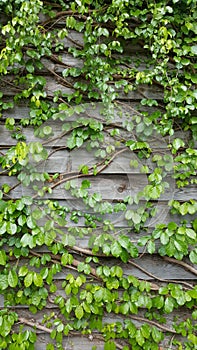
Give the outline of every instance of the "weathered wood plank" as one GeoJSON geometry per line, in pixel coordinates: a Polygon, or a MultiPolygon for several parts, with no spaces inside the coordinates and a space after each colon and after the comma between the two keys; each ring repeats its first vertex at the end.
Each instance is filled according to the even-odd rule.
{"type": "MultiPolygon", "coordinates": [[[[90,180],[90,187],[88,190],[90,197],[95,192],[100,194],[104,200],[115,201],[123,201],[128,195],[133,197],[143,190],[146,185],[148,185],[148,177],[144,174],[133,174],[129,173],[125,175],[119,174],[114,175],[112,174],[101,175],[79,178],[76,172],[76,177],[75,181],[78,187],[80,187],[83,180],[90,180]]],[[[168,201],[172,199],[182,201],[188,201],[191,199],[197,200],[197,188],[194,184],[183,188],[177,188],[174,179],[168,176],[164,179],[168,185],[168,187],[158,200],[158,202],[168,201]]],[[[5,184],[5,183],[14,188],[9,194],[14,198],[19,198],[23,195],[31,196],[35,194],[33,187],[33,183],[26,187],[22,185],[15,187],[18,182],[17,178],[6,176],[0,176],[0,185],[5,184]]],[[[53,189],[53,193],[47,197],[55,199],[60,199],[64,197],[67,201],[73,198],[70,192],[65,190],[65,182],[53,189]]],[[[46,167],[41,167],[40,171],[49,171],[50,164],[46,167]]],[[[75,177],[75,173],[69,175],[68,171],[68,179],[74,177],[75,177]]],[[[68,166],[68,162],[63,168],[64,172],[68,166]]],[[[48,187],[53,186],[53,184],[48,183],[48,187]]],[[[55,169],[61,168],[59,167],[55,169]]]]}
{"type": "MultiPolygon", "coordinates": [[[[108,267],[117,266],[117,265],[122,268],[124,277],[133,276],[141,280],[150,281],[157,281],[156,284],[160,284],[166,282],[175,280],[178,281],[195,281],[197,280],[197,275],[186,269],[182,266],[177,263],[175,264],[167,261],[160,256],[156,254],[151,255],[149,254],[143,254],[137,259],[131,259],[130,262],[124,263],[120,260],[111,257],[105,258],[99,257],[100,264],[103,266],[107,265],[108,267]]],[[[73,265],[70,268],[66,267],[62,267],[62,271],[57,273],[53,278],[54,282],[59,281],[64,281],[67,275],[71,273],[77,277],[78,273],[77,268],[73,269],[73,265]]],[[[75,259],[80,262],[85,260],[82,255],[79,251],[79,254],[74,254],[75,259]]],[[[28,261],[24,259],[21,259],[18,266],[28,264],[28,261]]],[[[57,295],[58,294],[64,293],[63,288],[61,292],[61,285],[57,291],[57,295]]],[[[86,276],[88,281],[89,278],[93,278],[91,274],[86,276]]],[[[98,284],[100,283],[96,279],[94,283],[98,284]]],[[[187,259],[183,260],[189,264],[187,259]]],[[[193,265],[194,268],[197,268],[197,265],[193,265]]],[[[33,266],[30,270],[34,270],[33,266]]],[[[55,257],[52,259],[55,261],[55,257]]],[[[57,262],[59,261],[57,258],[57,262]]],[[[55,292],[54,298],[56,294],[55,292]]]]}
{"type": "MultiPolygon", "coordinates": [[[[170,214],[170,208],[168,207],[166,202],[155,202],[155,206],[157,210],[155,217],[147,219],[146,223],[144,224],[145,228],[152,228],[156,225],[160,223],[168,224],[169,222],[173,221],[178,224],[184,219],[179,215],[174,215],[170,214]]],[[[115,227],[120,228],[122,227],[129,228],[128,222],[125,218],[125,212],[118,212],[120,213],[107,214],[103,215],[103,220],[109,220],[113,223],[115,227]]],[[[62,206],[68,207],[72,210],[78,210],[85,213],[96,213],[89,208],[85,208],[83,203],[79,200],[71,200],[73,199],[68,200],[63,198],[58,201],[62,206]]],[[[84,227],[84,221],[79,217],[79,221],[76,225],[71,221],[68,220],[68,226],[84,227]]],[[[184,218],[186,220],[190,223],[191,221],[195,219],[195,215],[185,215],[184,218]]],[[[143,202],[137,205],[128,206],[127,210],[128,209],[138,210],[140,204],[144,205],[143,202]]],[[[97,225],[98,229],[103,226],[98,223],[97,225]]]]}
{"type": "MultiPolygon", "coordinates": [[[[65,146],[68,138],[71,136],[68,132],[62,131],[62,125],[65,124],[66,127],[71,126],[70,124],[74,119],[73,117],[64,123],[58,121],[53,121],[51,120],[45,123],[44,122],[44,126],[49,126],[53,129],[53,133],[50,137],[42,139],[34,135],[34,131],[33,127],[29,126],[28,128],[21,128],[21,131],[27,139],[27,143],[37,141],[41,142],[49,148],[65,146]]],[[[169,142],[176,138],[182,138],[185,142],[187,148],[191,136],[189,132],[176,131],[172,138],[167,137],[163,137],[155,132],[151,137],[148,137],[147,141],[152,149],[160,149],[165,150],[167,154],[170,154],[168,147],[169,142]]],[[[6,129],[4,125],[0,125],[0,146],[4,147],[14,145],[17,143],[17,140],[11,137],[12,133],[6,129]]],[[[114,138],[107,134],[104,129],[103,134],[104,140],[102,144],[106,146],[112,143],[112,141],[114,145],[114,138]]],[[[126,140],[141,140],[141,136],[137,134],[134,131],[130,133],[130,138],[127,132],[126,140]]],[[[122,137],[125,137],[125,132],[122,132],[122,137]]],[[[75,119],[80,118],[76,114],[75,119]]],[[[112,123],[112,129],[113,127],[113,121],[112,123]]],[[[18,126],[16,123],[16,127],[18,126]]]]}
{"type": "MultiPolygon", "coordinates": [[[[63,341],[63,350],[92,350],[93,344],[97,350],[104,350],[104,343],[102,335],[95,331],[90,334],[79,334],[75,331],[76,332],[70,332],[68,336],[64,336],[63,341]]],[[[126,317],[121,318],[116,315],[105,315],[103,319],[103,325],[112,324],[115,322],[123,323],[125,319],[131,320],[136,327],[140,327],[144,323],[148,323],[148,320],[143,317],[144,315],[139,314],[142,317],[141,321],[135,320],[136,316],[129,315],[126,317]]],[[[36,330],[37,336],[37,340],[35,346],[35,350],[46,350],[46,344],[50,343],[54,344],[54,341],[50,338],[50,334],[38,329],[36,330]]],[[[42,326],[42,317],[36,317],[27,311],[23,311],[21,320],[36,324],[42,326]]],[[[162,349],[170,349],[172,350],[177,348],[171,344],[172,335],[166,333],[164,339],[160,344],[162,349]]],[[[163,328],[159,328],[159,322],[158,325],[158,329],[165,332],[164,328],[171,329],[173,323],[169,315],[165,315],[167,320],[163,328]]],[[[186,312],[183,311],[177,315],[176,311],[173,316],[179,319],[185,319],[190,317],[186,312]]],[[[128,345],[127,341],[121,338],[115,340],[115,341],[119,347],[116,349],[122,349],[126,342],[127,346],[128,345]]],[[[24,329],[34,330],[32,325],[32,327],[25,325],[24,329]]],[[[175,337],[181,341],[183,339],[178,335],[175,337]]],[[[50,316],[50,312],[46,311],[46,315],[50,316]]],[[[18,331],[18,325],[14,328],[18,331]]],[[[66,324],[65,320],[62,321],[66,324]]]]}
{"type": "MultiPolygon", "coordinates": [[[[130,91],[126,94],[120,89],[115,89],[118,93],[118,98],[125,100],[139,100],[139,101],[143,98],[150,98],[158,100],[163,100],[163,89],[155,85],[148,86],[144,84],[139,86],[137,90],[130,91]]],[[[65,79],[60,76],[60,78],[50,75],[45,76],[46,82],[44,89],[49,97],[54,96],[54,91],[60,91],[64,94],[72,94],[75,90],[73,86],[75,82],[69,78],[65,79]]],[[[14,77],[8,74],[5,79],[1,80],[1,92],[6,96],[13,96],[18,93],[23,89],[23,85],[22,87],[13,85],[14,77]],[[7,87],[9,84],[9,90],[7,87]]]]}
{"type": "MultiPolygon", "coordinates": [[[[123,118],[131,119],[131,117],[136,115],[136,114],[140,115],[140,111],[146,111],[150,113],[154,113],[156,111],[161,108],[142,106],[136,101],[128,101],[130,102],[118,104],[110,117],[103,114],[104,107],[102,103],[98,102],[93,104],[89,103],[83,104],[84,112],[82,113],[83,117],[95,118],[101,121],[105,121],[106,123],[121,122],[122,124],[123,118]],[[113,114],[113,119],[112,117],[113,114]]],[[[9,109],[2,112],[2,119],[5,119],[7,117],[11,117],[18,120],[22,119],[27,117],[30,111],[30,109],[26,103],[19,101],[16,103],[15,101],[14,107],[9,109]]],[[[73,121],[77,119],[79,115],[73,114],[70,118],[66,117],[65,122],[68,120],[73,121]]],[[[6,102],[11,102],[13,99],[8,97],[3,99],[6,102]]],[[[56,121],[54,126],[60,122],[56,121]]],[[[51,121],[47,121],[46,124],[51,121]]],[[[140,116],[143,118],[143,115],[140,116]]]]}

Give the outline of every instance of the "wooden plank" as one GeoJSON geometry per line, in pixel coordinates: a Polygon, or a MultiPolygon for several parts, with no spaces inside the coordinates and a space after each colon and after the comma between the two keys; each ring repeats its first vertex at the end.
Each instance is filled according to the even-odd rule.
{"type": "MultiPolygon", "coordinates": [[[[141,230],[140,233],[136,233],[131,229],[123,227],[119,227],[112,232],[108,232],[114,239],[118,241],[120,236],[127,236],[132,244],[137,248],[139,255],[139,259],[141,255],[147,254],[147,248],[143,246],[138,246],[138,240],[145,236],[151,236],[154,229],[150,227],[146,229],[146,231],[141,230]]],[[[71,248],[73,247],[68,247],[68,250],[72,252],[78,253],[82,256],[88,256],[88,253],[92,251],[93,246],[92,242],[92,235],[99,237],[103,233],[102,229],[94,229],[90,234],[86,233],[83,237],[79,237],[79,234],[73,233],[73,238],[75,239],[75,243],[74,247],[77,247],[78,250],[71,248]]],[[[60,235],[57,234],[57,239],[61,241],[69,234],[70,234],[67,227],[60,227],[63,233],[60,235]]],[[[48,253],[48,249],[45,245],[40,247],[37,246],[35,250],[38,254],[48,253]]],[[[155,242],[156,252],[154,253],[159,255],[158,250],[161,246],[160,240],[156,240],[155,242]]],[[[4,247],[5,251],[9,251],[9,247],[4,247]]],[[[189,253],[193,248],[195,247],[189,247],[189,253]]],[[[195,280],[195,275],[194,278],[195,280]]]]}
{"type": "MultiPolygon", "coordinates": [[[[135,259],[131,259],[130,262],[124,263],[120,260],[112,257],[106,258],[99,257],[99,261],[102,266],[106,266],[110,267],[119,265],[118,266],[122,268],[124,277],[133,276],[141,280],[150,281],[155,281],[160,284],[166,282],[175,280],[178,281],[195,281],[197,280],[197,275],[177,263],[172,263],[167,261],[157,254],[149,255],[151,254],[142,254],[139,258],[135,259]]],[[[71,266],[70,268],[66,267],[62,267],[62,271],[55,274],[53,278],[54,284],[57,281],[64,281],[67,275],[71,273],[77,277],[78,273],[77,268],[71,266]]],[[[84,262],[84,256],[79,252],[78,254],[74,254],[75,259],[79,262],[84,262]]],[[[18,267],[29,263],[24,259],[20,259],[18,267]]],[[[61,293],[62,286],[59,286],[57,294],[61,293]]],[[[93,278],[92,277],[91,273],[85,277],[87,277],[87,283],[89,278],[93,278]]],[[[183,259],[187,264],[191,266],[187,258],[183,259]]],[[[197,272],[197,265],[192,265],[192,266],[197,272]]],[[[30,270],[34,271],[35,267],[31,267],[30,270]]],[[[96,285],[101,283],[95,280],[96,285]]],[[[96,268],[96,265],[92,265],[92,266],[96,268]]],[[[54,256],[54,261],[56,260],[54,256]]],[[[57,262],[59,261],[57,258],[57,262]]]]}
{"type": "MultiPolygon", "coordinates": [[[[97,350],[103,350],[104,346],[104,342],[101,334],[94,330],[89,334],[81,334],[76,331],[73,332],[71,331],[68,336],[63,336],[63,348],[66,350],[92,350],[93,344],[97,350]]],[[[22,309],[19,315],[22,324],[24,322],[24,329],[27,329],[36,332],[37,336],[37,340],[35,346],[35,350],[46,350],[46,344],[50,343],[54,344],[54,341],[50,337],[50,328],[48,332],[44,332],[44,327],[42,331],[42,321],[42,312],[38,312],[36,315],[32,315],[29,311],[22,309]],[[33,325],[37,325],[37,330],[34,329],[33,325]]],[[[166,321],[165,325],[160,324],[156,322],[158,329],[164,332],[165,336],[163,341],[159,344],[162,349],[168,349],[170,343],[170,350],[177,349],[177,347],[172,345],[171,342],[172,334],[168,335],[165,330],[165,328],[169,329],[173,329],[173,317],[177,319],[184,319],[189,318],[192,316],[187,311],[189,310],[182,309],[184,310],[174,310],[172,314],[168,315],[165,315],[166,321]]],[[[112,324],[116,322],[123,323],[126,319],[131,321],[136,327],[140,327],[145,323],[149,323],[147,319],[144,317],[144,313],[140,312],[137,316],[132,314],[125,316],[120,316],[113,314],[104,313],[103,320],[103,325],[112,324]]],[[[124,346],[126,340],[117,338],[115,341],[118,345],[120,349],[124,346]]],[[[54,308],[53,310],[56,316],[61,318],[63,323],[66,324],[64,317],[59,315],[58,310],[54,308]]],[[[44,309],[45,315],[50,317],[51,310],[49,308],[48,310],[44,309]]],[[[180,336],[176,334],[176,339],[179,339],[180,342],[184,339],[180,336]]],[[[19,326],[17,325],[13,328],[16,332],[19,330],[19,326]]],[[[150,324],[151,327],[154,326],[150,324]]]]}
{"type": "MultiPolygon", "coordinates": [[[[70,332],[68,336],[63,336],[63,350],[92,350],[93,345],[96,346],[96,350],[104,350],[104,342],[101,334],[93,330],[91,334],[81,334],[76,332],[70,332]]],[[[136,327],[140,327],[144,323],[148,323],[148,319],[144,318],[144,316],[141,312],[138,317],[142,317],[141,321],[137,320],[135,315],[131,315],[119,317],[113,314],[108,314],[104,315],[103,320],[103,325],[112,324],[116,322],[123,323],[125,319],[130,320],[136,327]]],[[[35,350],[46,350],[46,344],[50,343],[54,344],[54,341],[50,338],[50,334],[38,329],[36,330],[32,327],[25,325],[24,329],[32,330],[37,333],[37,340],[35,346],[35,350]]],[[[30,324],[35,323],[34,324],[42,325],[42,317],[38,317],[38,315],[33,315],[27,311],[25,312],[23,311],[21,318],[30,322],[30,324]]],[[[172,334],[168,335],[164,330],[165,335],[164,340],[159,344],[162,349],[168,349],[170,343],[170,350],[177,349],[177,347],[171,344],[172,334]]],[[[184,319],[192,317],[187,312],[187,310],[183,310],[182,312],[173,312],[173,317],[176,317],[178,319],[184,319]]],[[[166,321],[166,325],[162,325],[167,328],[171,330],[173,321],[169,315],[165,315],[166,321]]],[[[117,338],[115,341],[120,346],[116,349],[122,349],[125,344],[126,340],[117,338]]],[[[176,335],[176,339],[179,339],[180,343],[183,339],[180,335],[176,335]]],[[[50,312],[45,309],[45,314],[50,317],[50,312]]],[[[18,326],[13,327],[17,333],[18,329],[18,326]]],[[[63,323],[66,324],[66,320],[62,319],[63,323]]],[[[59,311],[55,310],[55,314],[57,315],[59,311]]],[[[162,331],[163,329],[158,327],[158,329],[162,331]]],[[[150,324],[151,328],[153,326],[150,324]]]]}
{"type": "MultiPolygon", "coordinates": [[[[123,275],[126,277],[132,275],[140,279],[150,281],[156,280],[141,270],[141,269],[163,280],[176,280],[180,281],[193,280],[197,279],[196,275],[182,268],[183,267],[176,264],[172,264],[166,261],[161,257],[157,255],[144,254],[141,258],[137,259],[133,259],[134,263],[140,267],[138,268],[135,266],[129,264],[129,263],[125,264],[112,258],[106,259],[99,259],[103,264],[103,266],[107,264],[107,266],[111,267],[115,265],[120,266],[123,270],[123,275]]],[[[70,273],[69,269],[65,268],[62,272],[58,273],[54,278],[60,280],[65,280],[66,273],[70,273]]]]}
{"type": "MultiPolygon", "coordinates": [[[[99,102],[93,103],[95,104],[89,103],[82,104],[84,111],[82,114],[83,117],[88,118],[94,118],[98,119],[102,122],[111,123],[116,122],[122,123],[123,118],[130,120],[132,116],[135,116],[136,114],[140,115],[140,111],[146,111],[152,114],[160,108],[153,107],[143,106],[138,103],[140,102],[131,101],[126,103],[118,105],[118,107],[114,108],[113,115],[113,119],[111,115],[108,119],[109,116],[103,115],[103,107],[104,109],[103,103],[99,102]]],[[[2,114],[3,114],[1,118],[4,119],[7,117],[11,117],[18,120],[28,117],[30,110],[27,103],[23,101],[19,101],[16,103],[15,101],[14,107],[3,111],[2,114]]],[[[79,116],[75,114],[70,117],[65,117],[65,123],[67,120],[72,121],[76,120],[79,116]]],[[[13,102],[11,97],[8,97],[3,101],[8,102],[13,102]]],[[[59,121],[56,121],[54,126],[56,126],[59,121]]],[[[46,125],[49,121],[48,121],[43,124],[46,125]]],[[[143,115],[140,116],[143,118],[143,115]]]]}
{"type": "MultiPolygon", "coordinates": [[[[118,98],[125,100],[140,100],[144,98],[150,98],[158,100],[163,100],[163,88],[156,86],[158,85],[154,85],[140,84],[138,89],[130,91],[126,94],[120,89],[115,89],[118,93],[118,98]]],[[[75,81],[68,76],[65,80],[60,73],[60,77],[58,77],[52,73],[45,76],[46,82],[44,89],[49,97],[53,96],[55,91],[60,91],[64,94],[72,94],[75,90],[73,87],[75,81]]],[[[6,78],[1,79],[1,91],[4,96],[13,96],[21,91],[25,87],[21,86],[15,86],[13,82],[15,77],[11,75],[7,75],[6,78]],[[9,84],[9,90],[7,87],[9,84]]],[[[87,81],[83,81],[87,83],[87,81]]],[[[42,75],[42,73],[39,74],[42,75]]]]}
{"type": "MultiPolygon", "coordinates": [[[[115,201],[123,201],[128,196],[134,197],[148,185],[148,177],[144,174],[133,174],[129,173],[125,175],[121,174],[115,175],[112,174],[100,175],[89,177],[77,178],[77,172],[75,181],[77,186],[81,186],[82,181],[86,180],[90,180],[90,187],[87,191],[91,197],[95,192],[100,194],[104,200],[115,201]]],[[[169,186],[157,201],[159,202],[168,201],[172,199],[181,201],[183,202],[192,199],[197,200],[197,188],[194,184],[180,189],[176,187],[175,181],[169,175],[164,180],[169,186]]],[[[15,187],[10,194],[12,198],[19,198],[23,195],[31,196],[35,194],[33,187],[33,183],[26,187],[23,185],[15,186],[18,184],[18,180],[14,177],[4,176],[0,176],[0,185],[4,184],[8,184],[10,187],[15,187]]],[[[70,192],[65,190],[65,182],[53,189],[52,194],[47,196],[52,199],[61,199],[64,197],[67,201],[73,198],[70,192]]],[[[55,169],[65,170],[68,165],[68,159],[65,167],[64,165],[62,169],[59,166],[55,169]]],[[[42,167],[37,171],[48,171],[49,164],[48,167],[42,167]]],[[[68,178],[72,178],[75,173],[71,174],[68,178]]],[[[53,186],[53,184],[48,183],[48,187],[53,186]]]]}
{"type": "MultiPolygon", "coordinates": [[[[145,224],[145,228],[152,228],[156,225],[162,223],[167,224],[172,221],[176,222],[178,225],[184,219],[178,215],[174,215],[170,214],[170,209],[167,205],[167,203],[163,202],[157,203],[156,201],[155,205],[157,210],[155,217],[147,219],[145,224]]],[[[131,226],[125,218],[125,211],[117,213],[110,214],[106,214],[102,216],[103,220],[109,220],[113,223],[116,228],[131,228],[131,226]]],[[[68,207],[72,210],[78,210],[82,212],[96,215],[93,209],[89,208],[85,208],[83,203],[79,200],[68,200],[63,198],[58,201],[62,206],[68,207]]],[[[78,227],[85,227],[83,220],[79,217],[79,222],[75,224],[68,219],[68,223],[67,226],[78,227]]],[[[185,215],[184,218],[186,220],[190,223],[191,221],[195,219],[196,215],[185,215]]],[[[133,206],[128,206],[128,209],[138,210],[139,205],[131,205],[133,206]]],[[[98,230],[102,224],[99,227],[99,222],[97,226],[98,230]]],[[[139,204],[143,204],[143,202],[139,204]]],[[[99,217],[102,215],[98,215],[99,217]]]]}
{"type": "MultiPolygon", "coordinates": [[[[17,124],[15,125],[20,127],[22,132],[26,138],[27,143],[37,141],[44,143],[49,149],[51,148],[65,146],[68,138],[70,137],[70,134],[62,130],[63,124],[70,126],[70,123],[76,118],[80,118],[77,115],[70,119],[64,123],[59,121],[55,121],[51,120],[47,122],[45,122],[43,126],[50,126],[53,131],[53,135],[47,138],[43,139],[35,137],[32,125],[27,128],[21,128],[21,126],[17,124]]],[[[176,131],[172,138],[167,137],[163,137],[155,132],[151,137],[148,137],[147,141],[152,149],[160,149],[165,150],[167,154],[170,154],[168,147],[169,142],[176,138],[180,138],[184,140],[187,148],[191,136],[189,132],[176,131]]],[[[0,146],[3,147],[14,145],[17,143],[17,140],[11,137],[11,132],[6,129],[4,125],[0,125],[0,146]]],[[[120,136],[128,140],[141,140],[141,137],[133,131],[134,132],[130,133],[123,131],[120,136]]],[[[104,139],[103,146],[106,146],[110,144],[115,142],[113,137],[112,137],[107,133],[103,129],[103,133],[104,139]]],[[[7,117],[12,115],[6,114],[7,117]]],[[[113,127],[113,122],[112,123],[112,129],[113,127]]]]}

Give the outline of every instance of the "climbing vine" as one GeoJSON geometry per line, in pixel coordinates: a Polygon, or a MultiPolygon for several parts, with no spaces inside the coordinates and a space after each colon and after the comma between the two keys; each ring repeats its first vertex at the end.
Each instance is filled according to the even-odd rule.
{"type": "Polygon", "coordinates": [[[48,335],[46,350],[65,349],[65,338],[79,336],[89,339],[92,350],[97,350],[97,341],[102,342],[104,350],[129,349],[159,350],[164,349],[195,349],[197,345],[197,287],[195,283],[197,272],[197,206],[196,197],[197,141],[196,90],[197,19],[196,0],[149,1],[117,0],[105,2],[101,0],[43,1],[1,0],[0,5],[0,78],[1,82],[0,101],[0,131],[2,135],[0,150],[1,182],[0,199],[0,291],[3,302],[0,306],[0,349],[36,349],[41,331],[48,335]],[[161,263],[175,264],[191,273],[191,281],[167,279],[152,273],[140,263],[144,256],[157,257],[161,263]],[[116,173],[125,178],[117,193],[108,184],[116,173]],[[132,187],[133,176],[139,176],[137,189],[132,187]],[[30,317],[24,316],[20,310],[28,307],[30,317]],[[137,278],[133,270],[137,270],[142,278],[137,278]],[[184,198],[179,193],[188,193],[184,198]],[[163,202],[167,211],[162,211],[163,202]]]}

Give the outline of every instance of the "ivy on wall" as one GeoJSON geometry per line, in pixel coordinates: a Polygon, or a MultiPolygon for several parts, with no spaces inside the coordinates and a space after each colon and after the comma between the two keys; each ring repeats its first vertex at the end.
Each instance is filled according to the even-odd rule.
{"type": "Polygon", "coordinates": [[[156,204],[169,189],[168,176],[173,180],[174,188],[185,189],[196,184],[197,153],[195,146],[197,135],[196,98],[197,13],[195,0],[153,2],[117,0],[109,2],[87,0],[43,2],[39,0],[25,1],[2,0],[0,4],[1,29],[0,80],[13,92],[8,95],[3,87],[0,95],[1,121],[16,143],[0,151],[1,174],[18,180],[15,184],[3,183],[0,193],[0,290],[4,298],[4,306],[0,311],[0,349],[35,349],[38,330],[50,334],[51,342],[45,346],[47,350],[62,349],[64,336],[80,334],[91,339],[104,341],[104,350],[123,349],[163,349],[164,345],[170,349],[195,349],[197,345],[197,288],[194,283],[166,280],[141,268],[155,283],[149,282],[124,273],[124,266],[138,266],[136,260],[143,253],[157,254],[167,261],[181,265],[196,276],[197,252],[197,205],[194,197],[184,202],[173,198],[167,203],[172,216],[180,218],[166,224],[161,220],[150,232],[147,223],[158,215],[156,204]],[[136,194],[115,202],[104,199],[98,191],[91,191],[93,180],[101,175],[121,155],[128,151],[136,157],[130,161],[131,169],[139,169],[147,177],[147,184],[136,194]],[[59,149],[72,153],[85,148],[95,155],[94,165],[81,164],[78,170],[51,174],[44,166],[59,149]],[[43,319],[35,324],[21,316],[17,309],[19,305],[27,306],[32,314],[43,311],[43,319]],[[49,198],[57,188],[63,188],[65,195],[72,198],[67,205],[49,198]],[[9,117],[10,111],[18,105],[27,105],[29,113],[25,118],[9,117]],[[18,199],[13,199],[12,192],[19,186],[32,191],[31,196],[23,195],[18,199]],[[153,149],[150,140],[155,137],[167,145],[163,153],[153,149]],[[117,215],[123,217],[129,229],[118,231],[113,219],[117,215]],[[186,310],[186,318],[174,318],[170,325],[165,324],[167,315],[172,315],[174,310],[181,315],[182,309],[186,310]],[[48,74],[63,88],[53,91],[48,89],[48,74]],[[89,239],[89,248],[79,248],[77,238],[89,239]],[[38,140],[29,140],[25,131],[31,128],[38,140]],[[49,122],[57,123],[63,128],[58,135],[49,122]],[[62,273],[64,278],[59,289],[56,275],[62,273]],[[44,313],[45,307],[49,302],[55,311],[44,313]],[[127,101],[128,96],[139,101],[135,106],[127,101]],[[131,239],[131,232],[140,234],[134,243],[131,239]],[[71,204],[79,200],[82,209],[77,209],[71,204]],[[77,64],[65,63],[65,54],[77,64]],[[63,146],[55,147],[56,141],[65,139],[63,146]],[[115,320],[111,323],[105,319],[109,313],[115,320]],[[55,71],[52,64],[56,64],[62,69],[55,71]],[[99,105],[99,118],[94,116],[94,110],[98,112],[99,105]],[[137,55],[130,52],[134,46],[137,55]],[[153,91],[150,96],[143,91],[153,91]],[[153,170],[149,164],[154,164],[153,170]]]}

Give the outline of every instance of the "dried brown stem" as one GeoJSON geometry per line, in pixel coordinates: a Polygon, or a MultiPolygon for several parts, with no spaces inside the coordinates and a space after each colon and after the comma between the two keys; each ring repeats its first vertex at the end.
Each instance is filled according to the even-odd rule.
{"type": "Polygon", "coordinates": [[[193,286],[188,283],[183,281],[179,281],[166,279],[162,279],[148,271],[134,262],[135,261],[129,260],[128,263],[134,266],[138,269],[143,272],[148,276],[152,278],[161,282],[168,283],[176,283],[185,285],[186,287],[193,288],[193,286]]]}
{"type": "Polygon", "coordinates": [[[147,319],[140,316],[131,315],[133,316],[129,316],[133,319],[137,321],[149,323],[150,324],[157,327],[166,332],[170,332],[171,333],[176,334],[178,333],[174,330],[158,323],[154,321],[150,320],[147,319]]]}
{"type": "Polygon", "coordinates": [[[183,261],[177,260],[173,258],[165,256],[163,258],[164,260],[169,262],[172,263],[179,265],[183,267],[187,270],[191,272],[192,273],[197,276],[197,270],[195,268],[188,264],[183,261]]]}

